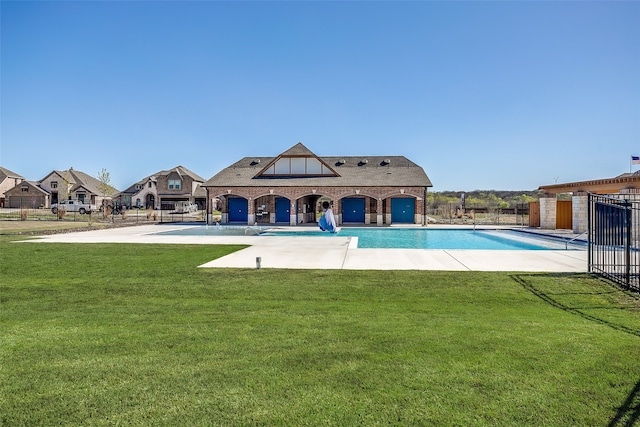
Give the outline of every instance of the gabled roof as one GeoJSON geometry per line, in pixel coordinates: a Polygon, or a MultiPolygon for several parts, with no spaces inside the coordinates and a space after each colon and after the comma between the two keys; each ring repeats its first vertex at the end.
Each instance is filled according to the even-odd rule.
{"type": "Polygon", "coordinates": [[[284,156],[288,157],[311,156],[316,156],[315,154],[300,142],[299,142],[293,146],[279,155],[280,158],[284,156]]]}
{"type": "Polygon", "coordinates": [[[134,194],[138,192],[143,188],[148,181],[157,182],[157,180],[156,175],[150,175],[135,183],[131,185],[127,188],[119,193],[120,194],[134,194]],[[137,186],[139,186],[142,188],[137,188],[137,186]]]}
{"type": "Polygon", "coordinates": [[[134,194],[138,193],[142,189],[137,189],[136,186],[146,184],[148,181],[157,182],[157,176],[168,176],[173,172],[177,173],[181,177],[188,176],[194,181],[203,183],[206,180],[183,166],[180,165],[173,168],[167,170],[163,170],[159,171],[140,180],[131,185],[120,193],[118,194],[134,194]]]}
{"type": "Polygon", "coordinates": [[[183,166],[178,166],[171,169],[159,172],[155,175],[167,176],[173,172],[177,173],[181,177],[185,176],[189,176],[191,178],[195,181],[204,182],[204,178],[201,177],[183,166]]]}
{"type": "MultiPolygon", "coordinates": [[[[289,178],[296,175],[319,175],[324,177],[329,176],[339,176],[339,174],[329,165],[312,152],[300,142],[271,160],[265,165],[263,169],[256,174],[255,178],[267,178],[271,179],[280,176],[280,177],[285,176],[289,178]],[[284,159],[285,167],[289,168],[290,164],[288,159],[311,159],[318,170],[313,173],[291,174],[293,173],[278,174],[276,171],[277,167],[276,163],[282,163],[281,160],[284,159]]],[[[262,162],[254,160],[254,163],[260,163],[262,162]]],[[[305,160],[305,166],[308,162],[305,160]]]]}
{"type": "Polygon", "coordinates": [[[7,178],[19,178],[24,179],[24,177],[3,167],[0,166],[0,182],[4,181],[7,178]]]}
{"type": "MultiPolygon", "coordinates": [[[[94,194],[102,195],[104,190],[102,189],[103,183],[99,180],[83,172],[71,169],[70,168],[70,173],[74,176],[76,185],[74,185],[71,191],[75,191],[80,188],[84,187],[88,191],[94,194]]],[[[119,191],[112,186],[109,186],[111,190],[109,195],[113,195],[119,191]]]]}
{"type": "Polygon", "coordinates": [[[22,188],[25,184],[32,188],[41,193],[44,195],[50,194],[40,187],[38,186],[39,182],[31,181],[27,180],[23,180],[23,181],[15,186],[8,191],[12,192],[16,192],[17,187],[18,188],[22,188]]]}
{"type": "Polygon", "coordinates": [[[336,176],[270,176],[260,175],[264,164],[269,164],[284,156],[316,156],[302,144],[297,144],[276,157],[246,157],[224,169],[203,184],[204,187],[259,187],[270,186],[303,187],[314,186],[359,187],[419,186],[431,187],[432,183],[422,168],[403,156],[317,156],[319,160],[328,165],[336,172],[336,176]]]}
{"type": "MultiPolygon", "coordinates": [[[[71,185],[71,192],[73,192],[80,188],[83,188],[92,193],[98,195],[103,195],[102,186],[102,182],[96,178],[81,171],[72,168],[62,171],[54,170],[38,182],[41,183],[55,173],[61,177],[71,185]]],[[[112,186],[108,186],[111,188],[111,194],[115,194],[119,191],[112,186]]]]}

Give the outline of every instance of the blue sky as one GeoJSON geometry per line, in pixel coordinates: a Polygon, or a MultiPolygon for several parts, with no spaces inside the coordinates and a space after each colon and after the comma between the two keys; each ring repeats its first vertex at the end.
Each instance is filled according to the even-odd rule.
{"type": "Polygon", "coordinates": [[[95,176],[105,167],[119,190],[157,171],[183,165],[206,179],[244,156],[275,156],[300,141],[319,156],[404,155],[424,168],[434,185],[433,191],[532,190],[541,185],[612,177],[630,171],[630,155],[640,155],[640,2],[533,2],[482,1],[340,2],[96,1],[1,1],[1,116],[0,165],[33,180],[41,179],[52,170],[72,167],[95,176]]]}

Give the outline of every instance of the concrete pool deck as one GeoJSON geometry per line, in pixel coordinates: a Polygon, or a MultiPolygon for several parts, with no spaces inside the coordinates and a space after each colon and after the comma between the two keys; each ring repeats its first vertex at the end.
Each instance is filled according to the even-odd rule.
{"type": "Polygon", "coordinates": [[[261,268],[374,270],[437,270],[460,271],[507,271],[530,272],[587,272],[587,252],[582,250],[457,250],[431,249],[376,249],[356,248],[350,237],[236,236],[176,236],[154,234],[159,232],[191,227],[183,225],[144,225],[128,227],[42,236],[29,242],[85,243],[192,244],[239,244],[252,246],[199,266],[205,268],[256,268],[259,256],[261,268]]]}

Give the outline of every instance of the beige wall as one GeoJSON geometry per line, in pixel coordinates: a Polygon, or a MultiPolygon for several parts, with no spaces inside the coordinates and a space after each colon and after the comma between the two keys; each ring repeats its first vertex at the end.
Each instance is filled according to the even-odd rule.
{"type": "Polygon", "coordinates": [[[579,193],[572,196],[572,229],[574,233],[582,233],[587,231],[588,223],[588,195],[585,193],[579,193]]]}
{"type": "Polygon", "coordinates": [[[556,229],[556,202],[557,200],[555,196],[549,196],[545,197],[540,197],[540,227],[543,229],[556,229]]]}

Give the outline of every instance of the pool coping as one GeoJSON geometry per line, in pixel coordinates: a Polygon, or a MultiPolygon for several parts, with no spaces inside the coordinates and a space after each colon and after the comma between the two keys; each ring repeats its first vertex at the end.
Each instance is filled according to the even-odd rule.
{"type": "MultiPolygon", "coordinates": [[[[171,229],[180,229],[195,226],[182,224],[168,225],[155,224],[111,229],[86,231],[44,236],[25,242],[90,243],[192,244],[231,244],[250,245],[244,249],[203,264],[201,268],[259,268],[307,269],[388,270],[498,271],[539,272],[587,272],[587,252],[580,250],[480,250],[454,249],[372,249],[355,247],[350,237],[337,237],[324,238],[320,236],[307,237],[277,236],[172,236],[156,234],[171,229]]],[[[466,228],[459,225],[447,226],[428,225],[432,228],[466,228]]],[[[506,226],[475,227],[486,229],[515,228],[506,226]]]]}

